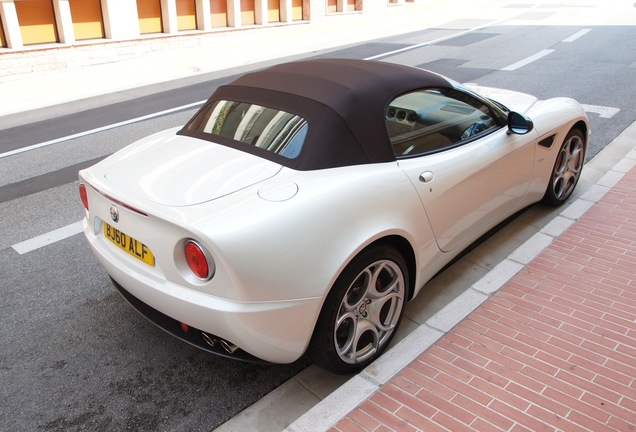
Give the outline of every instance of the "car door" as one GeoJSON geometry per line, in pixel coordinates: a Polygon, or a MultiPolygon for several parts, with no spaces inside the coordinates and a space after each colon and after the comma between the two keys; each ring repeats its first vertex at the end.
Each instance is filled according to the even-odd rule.
{"type": "Polygon", "coordinates": [[[469,94],[453,89],[425,89],[398,97],[391,103],[387,113],[387,127],[400,168],[405,172],[419,195],[440,249],[449,252],[460,246],[465,247],[495,225],[516,211],[528,188],[533,165],[535,132],[525,135],[509,134],[501,116],[485,103],[469,94]]]}

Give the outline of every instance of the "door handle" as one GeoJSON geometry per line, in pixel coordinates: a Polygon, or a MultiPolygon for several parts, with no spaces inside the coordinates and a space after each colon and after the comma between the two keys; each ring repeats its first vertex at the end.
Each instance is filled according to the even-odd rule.
{"type": "Polygon", "coordinates": [[[433,172],[428,171],[423,173],[422,173],[419,178],[420,181],[424,183],[428,183],[432,181],[434,179],[434,175],[433,172]]]}

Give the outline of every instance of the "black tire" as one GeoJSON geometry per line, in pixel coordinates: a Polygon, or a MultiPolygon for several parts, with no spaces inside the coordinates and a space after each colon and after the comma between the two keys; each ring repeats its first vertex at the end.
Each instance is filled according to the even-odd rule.
{"type": "Polygon", "coordinates": [[[353,373],[365,367],[382,354],[396,333],[402,318],[407,296],[409,278],[407,265],[398,251],[391,246],[377,246],[364,251],[349,264],[338,278],[327,297],[320,314],[309,348],[309,355],[314,363],[332,372],[344,374],[353,373]]]}
{"type": "Polygon", "coordinates": [[[568,200],[572,194],[577,184],[581,174],[585,158],[586,147],[584,135],[579,129],[573,128],[567,135],[557,155],[548,186],[542,201],[548,205],[557,206],[562,204],[568,200]]]}

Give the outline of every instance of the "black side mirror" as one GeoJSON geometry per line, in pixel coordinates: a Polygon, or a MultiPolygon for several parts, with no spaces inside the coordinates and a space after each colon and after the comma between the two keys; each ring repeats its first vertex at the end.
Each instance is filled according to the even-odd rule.
{"type": "Polygon", "coordinates": [[[515,112],[510,112],[508,116],[508,134],[516,134],[521,135],[529,133],[534,127],[532,120],[522,114],[515,112]]]}

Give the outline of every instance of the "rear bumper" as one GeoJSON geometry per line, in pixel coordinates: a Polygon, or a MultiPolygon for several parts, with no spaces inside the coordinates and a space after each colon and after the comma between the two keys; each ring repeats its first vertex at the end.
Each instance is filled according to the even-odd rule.
{"type": "Polygon", "coordinates": [[[227,341],[217,336],[186,325],[168,316],[144,303],[127,291],[116,281],[111,278],[113,284],[128,303],[138,312],[158,327],[177,338],[198,348],[211,353],[224,357],[243,361],[259,363],[266,363],[237,347],[229,341],[227,341]]]}
{"type": "Polygon", "coordinates": [[[304,354],[314,330],[314,318],[318,315],[322,302],[322,298],[314,298],[245,302],[223,298],[169,281],[160,272],[133,258],[113,245],[99,233],[95,233],[84,221],[85,235],[92,250],[126,300],[139,312],[162,329],[184,341],[209,352],[227,357],[250,361],[260,361],[270,363],[292,363],[304,354]],[[232,354],[222,347],[230,345],[232,354]],[[190,328],[186,333],[182,328],[190,328]]]}

